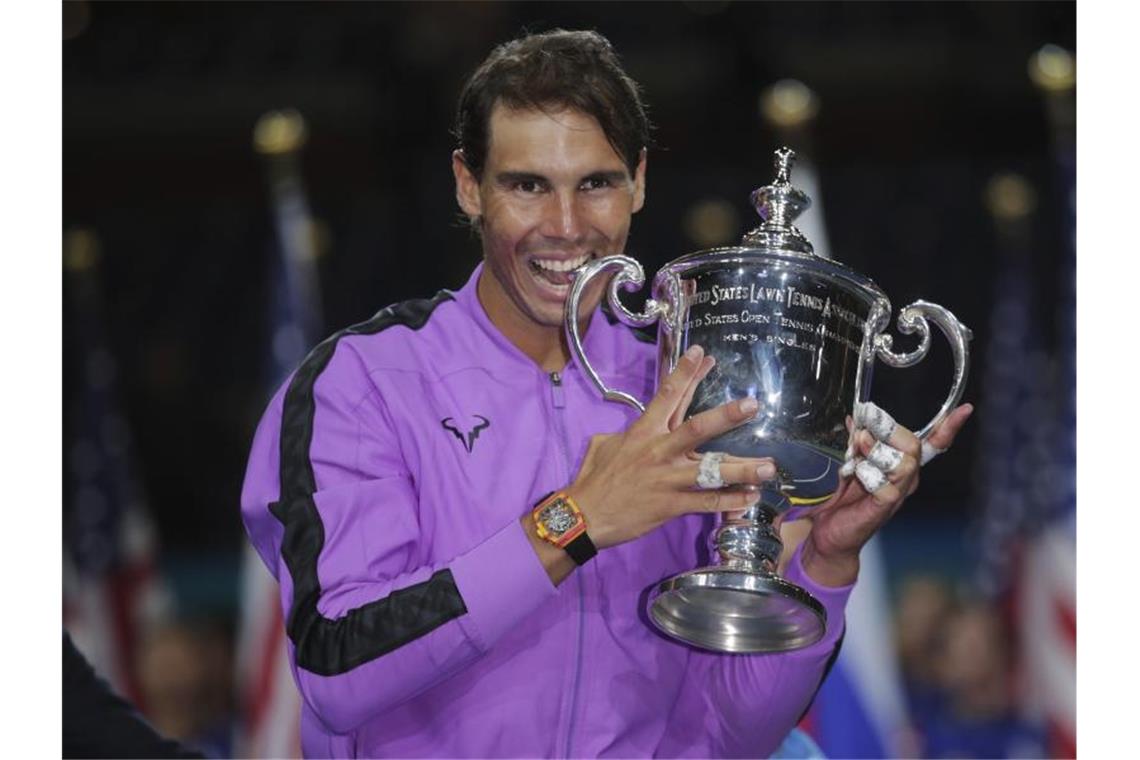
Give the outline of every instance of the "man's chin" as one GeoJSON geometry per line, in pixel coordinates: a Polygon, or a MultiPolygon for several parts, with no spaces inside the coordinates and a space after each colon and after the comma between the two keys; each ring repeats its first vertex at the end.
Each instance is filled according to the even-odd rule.
{"type": "MultiPolygon", "coordinates": [[[[600,298],[592,298],[588,299],[584,298],[579,302],[578,319],[579,327],[580,331],[585,331],[592,317],[597,310],[601,300],[600,298]]],[[[564,318],[562,323],[564,324],[564,318]]]]}

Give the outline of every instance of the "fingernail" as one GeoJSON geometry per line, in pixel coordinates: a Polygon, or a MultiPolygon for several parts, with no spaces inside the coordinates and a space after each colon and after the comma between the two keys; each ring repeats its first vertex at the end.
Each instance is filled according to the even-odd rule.
{"type": "Polygon", "coordinates": [[[758,401],[752,397],[748,397],[740,401],[739,406],[740,411],[745,414],[750,416],[755,414],[759,408],[758,401]]]}
{"type": "Polygon", "coordinates": [[[776,473],[776,468],[774,463],[763,463],[757,467],[756,473],[762,480],[767,480],[775,477],[776,473]]]}
{"type": "Polygon", "coordinates": [[[700,345],[694,344],[685,352],[685,357],[691,360],[696,361],[700,359],[704,352],[700,345]]]}

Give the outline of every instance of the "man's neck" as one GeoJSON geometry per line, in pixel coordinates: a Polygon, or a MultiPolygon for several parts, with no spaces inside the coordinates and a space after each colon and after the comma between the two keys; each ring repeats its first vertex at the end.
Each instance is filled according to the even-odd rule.
{"type": "MultiPolygon", "coordinates": [[[[476,292],[480,305],[491,322],[507,339],[546,373],[562,371],[568,362],[570,355],[564,331],[561,326],[554,327],[537,324],[528,318],[512,303],[498,303],[502,299],[491,293],[484,281],[493,276],[484,270],[477,284],[476,292]]],[[[583,335],[586,328],[582,325],[583,335]]]]}

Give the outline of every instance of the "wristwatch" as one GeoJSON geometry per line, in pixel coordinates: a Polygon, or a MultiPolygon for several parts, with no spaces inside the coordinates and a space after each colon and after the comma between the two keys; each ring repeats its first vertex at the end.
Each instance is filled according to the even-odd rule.
{"type": "Polygon", "coordinates": [[[597,554],[597,549],[587,534],[585,518],[573,499],[563,491],[549,493],[541,499],[532,510],[532,514],[538,535],[545,540],[566,551],[578,566],[583,565],[597,554]]]}

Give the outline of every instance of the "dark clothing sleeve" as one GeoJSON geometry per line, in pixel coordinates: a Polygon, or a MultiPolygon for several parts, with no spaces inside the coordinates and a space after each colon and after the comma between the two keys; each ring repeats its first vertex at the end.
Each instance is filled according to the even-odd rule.
{"type": "Polygon", "coordinates": [[[65,630],[63,634],[62,703],[62,757],[68,758],[200,758],[204,756],[160,735],[144,720],[130,703],[113,692],[107,682],[101,679],[73,643],[65,630]]]}

